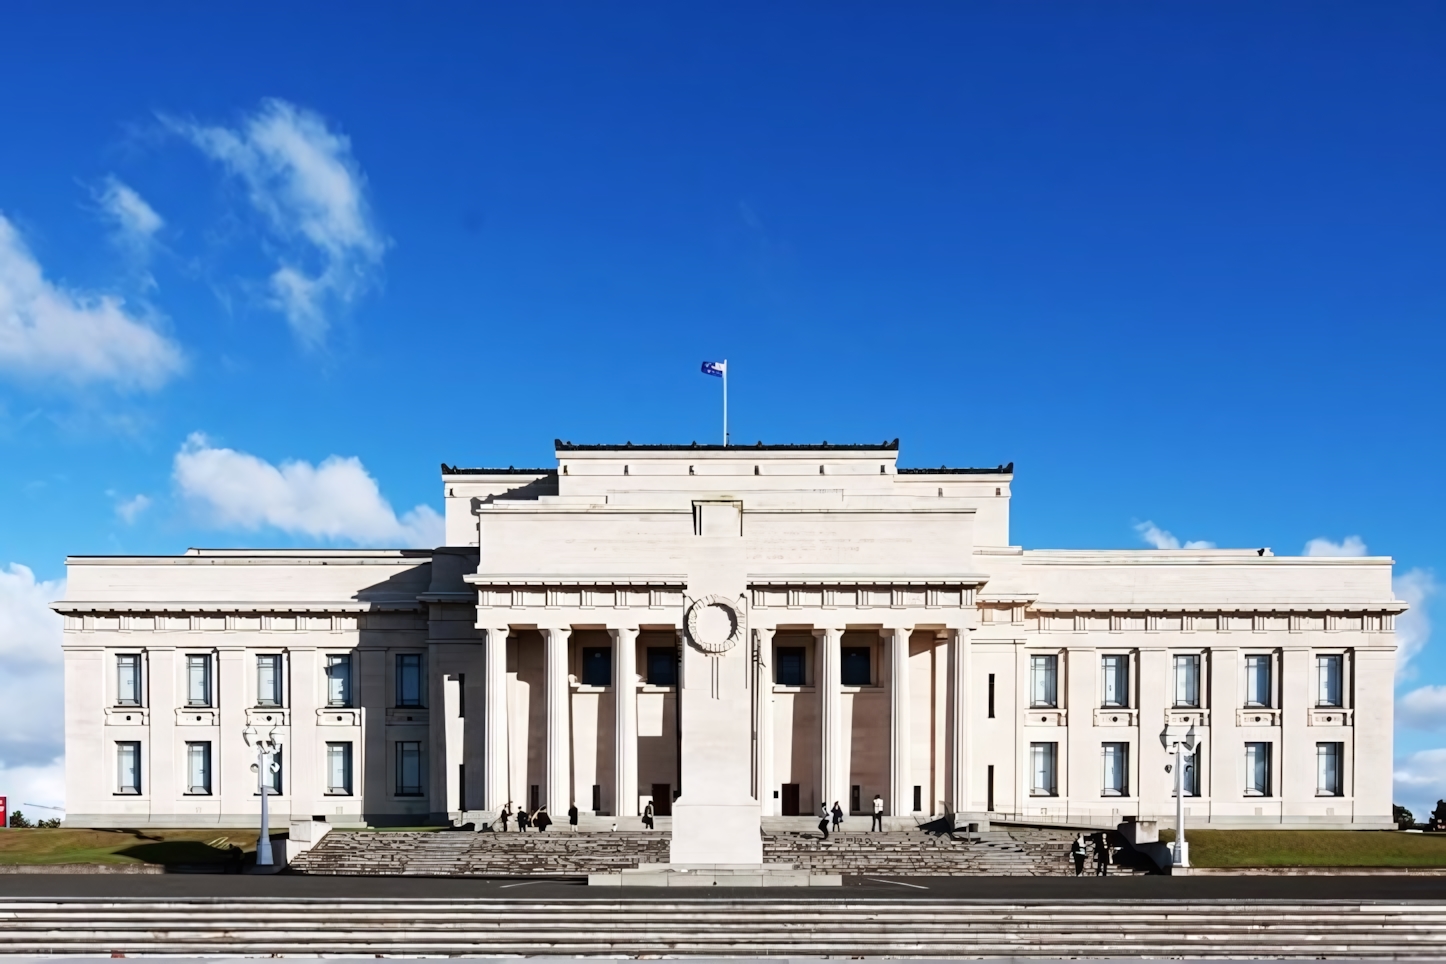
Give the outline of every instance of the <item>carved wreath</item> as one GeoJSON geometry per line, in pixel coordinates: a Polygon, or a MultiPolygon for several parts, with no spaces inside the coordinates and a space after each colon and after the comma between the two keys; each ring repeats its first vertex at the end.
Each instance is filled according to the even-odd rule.
{"type": "Polygon", "coordinates": [[[732,649],[741,639],[744,631],[742,619],[734,601],[720,595],[711,595],[694,601],[686,616],[686,629],[691,642],[704,652],[713,655],[720,655],[732,649]]]}

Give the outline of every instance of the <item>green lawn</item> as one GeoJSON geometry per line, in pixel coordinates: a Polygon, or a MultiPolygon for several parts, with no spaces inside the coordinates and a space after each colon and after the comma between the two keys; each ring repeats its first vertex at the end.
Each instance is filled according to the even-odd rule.
{"type": "MultiPolygon", "coordinates": [[[[1347,831],[1331,830],[1309,831],[1257,830],[1191,830],[1187,827],[1191,864],[1202,867],[1278,867],[1301,866],[1350,867],[1427,867],[1446,866],[1446,833],[1431,834],[1390,831],[1347,831]]],[[[1173,830],[1161,829],[1161,841],[1174,841],[1173,830]]]]}
{"type": "Polygon", "coordinates": [[[225,829],[195,830],[92,830],[58,829],[0,829],[0,864],[50,864],[73,863],[118,864],[134,863],[173,864],[226,864],[230,858],[229,846],[234,845],[246,852],[248,861],[254,858],[256,831],[225,829]]]}

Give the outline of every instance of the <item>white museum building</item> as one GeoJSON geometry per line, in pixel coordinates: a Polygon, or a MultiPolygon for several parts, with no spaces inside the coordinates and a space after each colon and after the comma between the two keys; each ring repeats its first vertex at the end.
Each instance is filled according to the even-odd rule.
{"type": "Polygon", "coordinates": [[[109,827],[256,826],[260,806],[253,740],[273,737],[281,747],[269,803],[277,819],[318,817],[336,826],[489,820],[501,806],[546,807],[558,822],[575,803],[588,826],[635,828],[647,803],[676,830],[693,819],[740,838],[833,803],[864,816],[881,796],[891,829],[938,820],[1099,826],[1130,818],[1173,820],[1176,776],[1165,735],[1192,731],[1199,750],[1180,776],[1192,826],[1385,828],[1391,825],[1391,782],[1395,599],[1390,558],[1277,557],[1269,549],[1051,550],[1012,546],[1008,530],[1013,468],[900,468],[897,442],[871,445],[591,445],[557,442],[554,469],[442,469],[447,545],[431,550],[190,550],[179,556],[71,556],[63,602],[68,826],[109,827]]]}

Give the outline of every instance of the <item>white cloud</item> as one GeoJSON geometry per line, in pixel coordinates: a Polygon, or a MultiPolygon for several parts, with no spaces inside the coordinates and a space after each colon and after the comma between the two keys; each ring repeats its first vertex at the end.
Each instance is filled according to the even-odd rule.
{"type": "Polygon", "coordinates": [[[164,226],[164,219],[133,189],[112,176],[106,178],[94,192],[96,200],[107,219],[111,221],[123,243],[143,249],[149,245],[158,231],[164,226]]]}
{"type": "Polygon", "coordinates": [[[1446,729],[1446,685],[1426,685],[1411,691],[1398,698],[1396,709],[1396,721],[1412,729],[1423,730],[1446,729]]]}
{"type": "Polygon", "coordinates": [[[1437,800],[1446,798],[1446,747],[1415,752],[1396,762],[1393,778],[1394,802],[1406,806],[1411,810],[1418,821],[1423,821],[1431,812],[1437,800]]]}
{"type": "Polygon", "coordinates": [[[1440,589],[1432,571],[1415,568],[1393,578],[1393,589],[1396,597],[1406,602],[1411,607],[1395,619],[1397,654],[1396,674],[1398,678],[1414,675],[1414,667],[1409,667],[1409,662],[1430,640],[1431,626],[1426,604],[1440,589]]]}
{"type": "Polygon", "coordinates": [[[1135,524],[1135,529],[1145,543],[1156,549],[1212,549],[1216,547],[1213,542],[1198,540],[1187,541],[1182,545],[1179,539],[1169,532],[1158,527],[1151,520],[1135,524]]]}
{"type": "Polygon", "coordinates": [[[136,520],[152,503],[150,498],[143,494],[138,494],[129,499],[118,499],[116,506],[116,515],[127,524],[133,524],[136,520]]]}
{"type": "Polygon", "coordinates": [[[323,343],[329,325],[328,310],[350,304],[367,291],[374,282],[388,243],[374,222],[366,197],[364,176],[353,155],[348,137],[331,129],[320,115],[282,100],[267,99],[235,128],[166,121],[245,185],[251,205],[262,215],[275,239],[285,245],[270,281],[272,304],[284,314],[300,341],[313,346],[323,343]]]}
{"type": "MultiPolygon", "coordinates": [[[[53,809],[39,809],[26,803],[45,808],[65,807],[64,757],[58,756],[43,764],[11,766],[0,764],[0,795],[6,795],[9,812],[22,811],[30,822],[58,817],[64,818],[64,814],[53,809]]],[[[57,691],[54,697],[58,700],[60,695],[57,691]]]]}
{"type": "MultiPolygon", "coordinates": [[[[62,620],[47,605],[64,594],[64,580],[37,581],[31,569],[14,563],[0,570],[0,705],[5,706],[5,723],[0,729],[0,795],[8,796],[12,806],[25,802],[63,806],[63,699],[61,646],[62,620]]],[[[38,816],[56,816],[48,811],[38,816]]]]}
{"type": "Polygon", "coordinates": [[[428,505],[420,505],[398,517],[358,458],[332,456],[315,465],[302,461],[284,461],[277,466],[249,454],[212,446],[202,433],[192,433],[174,458],[173,476],[181,492],[210,526],[253,530],[267,526],[295,535],[379,546],[434,547],[444,541],[443,518],[428,505]]]}
{"type": "Polygon", "coordinates": [[[93,295],[72,291],[50,282],[10,221],[0,214],[0,369],[31,381],[58,380],[74,385],[108,383],[118,388],[154,390],[184,369],[184,361],[180,347],[141,319],[128,313],[121,298],[110,295],[93,295]]]}
{"type": "Polygon", "coordinates": [[[1367,546],[1359,536],[1352,535],[1346,537],[1339,543],[1334,542],[1328,538],[1320,537],[1309,540],[1303,550],[1303,555],[1314,557],[1361,557],[1367,554],[1367,546]]]}

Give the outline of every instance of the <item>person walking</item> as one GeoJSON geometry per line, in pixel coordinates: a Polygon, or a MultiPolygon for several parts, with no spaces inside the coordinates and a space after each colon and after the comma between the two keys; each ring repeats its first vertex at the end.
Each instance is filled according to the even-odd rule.
{"type": "Polygon", "coordinates": [[[835,801],[832,810],[832,823],[834,832],[838,832],[841,828],[844,816],[838,801],[835,801]]]}
{"type": "Polygon", "coordinates": [[[534,818],[534,823],[539,831],[545,831],[553,822],[550,817],[545,806],[539,808],[534,818]]]}
{"type": "Polygon", "coordinates": [[[579,812],[574,801],[570,806],[568,812],[570,831],[575,833],[577,831],[579,816],[579,812]]]}
{"type": "Polygon", "coordinates": [[[519,808],[516,815],[518,832],[525,832],[529,827],[531,823],[531,814],[524,808],[519,808]]]}
{"type": "Polygon", "coordinates": [[[1095,835],[1093,852],[1096,876],[1107,876],[1109,856],[1104,833],[1095,835]]]}
{"type": "Polygon", "coordinates": [[[877,831],[882,833],[882,821],[884,805],[881,796],[876,793],[873,799],[872,814],[871,832],[877,831]]]}
{"type": "Polygon", "coordinates": [[[820,818],[818,826],[822,834],[822,839],[827,840],[829,836],[830,813],[826,802],[820,804],[820,818]]]}
{"type": "Polygon", "coordinates": [[[1085,861],[1088,854],[1084,833],[1080,832],[1075,839],[1070,852],[1073,859],[1076,877],[1082,876],[1084,872],[1085,861]]]}
{"type": "Polygon", "coordinates": [[[645,805],[642,817],[642,821],[646,830],[652,830],[656,827],[654,819],[655,815],[654,805],[651,800],[645,805]]]}
{"type": "Polygon", "coordinates": [[[508,828],[508,823],[511,813],[510,808],[512,803],[509,801],[502,809],[499,814],[498,821],[502,832],[506,832],[508,828]]]}

